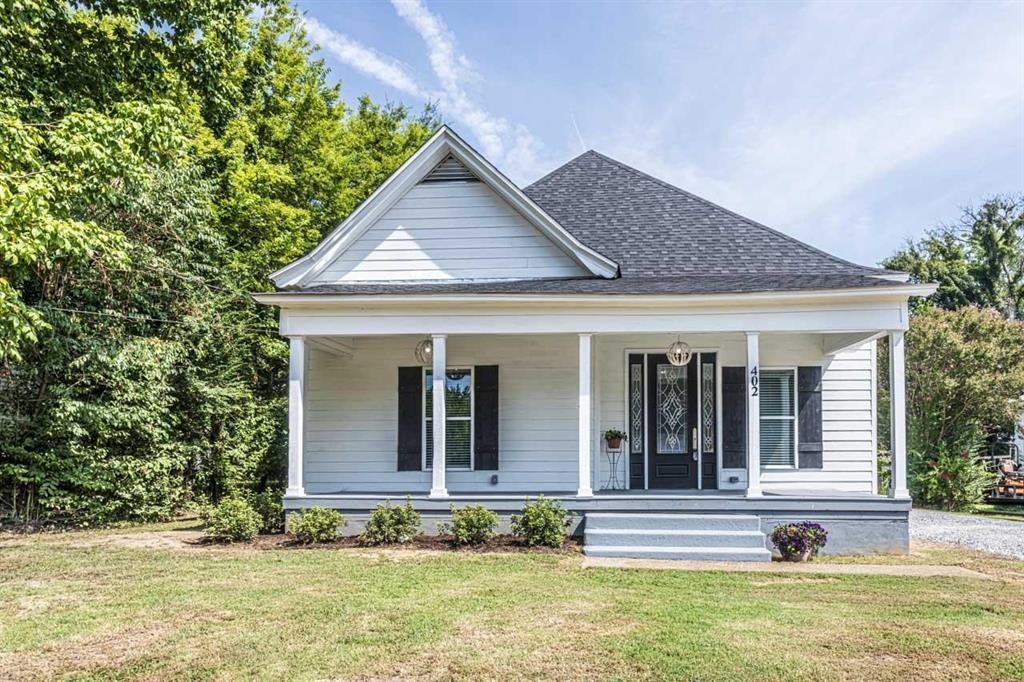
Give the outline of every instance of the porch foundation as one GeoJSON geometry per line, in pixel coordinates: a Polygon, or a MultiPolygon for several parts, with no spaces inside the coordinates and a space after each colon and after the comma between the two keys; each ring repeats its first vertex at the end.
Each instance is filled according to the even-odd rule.
{"type": "MultiPolygon", "coordinates": [[[[575,537],[582,537],[587,512],[752,515],[760,519],[761,531],[768,535],[776,524],[803,521],[821,523],[830,536],[822,555],[848,555],[909,552],[909,501],[869,495],[828,496],[814,495],[777,495],[769,493],[753,498],[737,493],[710,491],[706,493],[676,494],[622,491],[595,493],[594,497],[582,498],[570,493],[545,493],[546,497],[557,499],[575,515],[569,533],[575,537]]],[[[435,534],[439,524],[449,520],[449,503],[460,507],[471,504],[481,504],[499,515],[499,533],[509,533],[511,515],[520,511],[528,495],[451,495],[444,501],[420,494],[409,498],[421,515],[423,533],[435,534]]],[[[385,500],[400,504],[405,496],[398,494],[327,494],[284,498],[285,510],[299,510],[315,506],[331,507],[341,511],[347,522],[343,530],[344,535],[356,535],[362,532],[372,509],[385,500]]]]}

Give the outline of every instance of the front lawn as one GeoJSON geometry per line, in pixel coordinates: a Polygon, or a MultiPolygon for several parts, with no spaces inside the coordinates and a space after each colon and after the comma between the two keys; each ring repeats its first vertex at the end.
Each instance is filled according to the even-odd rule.
{"type": "MultiPolygon", "coordinates": [[[[0,541],[0,677],[295,679],[352,678],[509,678],[892,679],[1024,679],[1024,562],[994,559],[974,560],[974,567],[998,576],[998,581],[871,576],[582,569],[580,557],[572,554],[502,554],[343,549],[276,550],[178,546],[153,529],[124,541],[124,531],[8,537],[0,541]]],[[[969,553],[954,553],[947,560],[971,562],[969,553]]]]}

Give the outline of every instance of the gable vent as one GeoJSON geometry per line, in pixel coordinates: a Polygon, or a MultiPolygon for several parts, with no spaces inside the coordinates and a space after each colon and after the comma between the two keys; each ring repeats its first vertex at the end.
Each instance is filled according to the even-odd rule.
{"type": "Polygon", "coordinates": [[[448,156],[423,178],[422,182],[426,183],[445,182],[479,182],[479,179],[474,175],[459,161],[452,156],[448,156]]]}

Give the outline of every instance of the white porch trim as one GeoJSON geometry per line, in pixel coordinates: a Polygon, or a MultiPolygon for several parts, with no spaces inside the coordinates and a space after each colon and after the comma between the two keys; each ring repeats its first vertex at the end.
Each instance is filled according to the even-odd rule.
{"type": "Polygon", "coordinates": [[[889,335],[890,346],[889,351],[890,372],[891,452],[891,480],[889,496],[897,499],[910,498],[907,481],[906,425],[904,331],[891,331],[889,335]]]}
{"type": "Polygon", "coordinates": [[[305,339],[301,337],[291,337],[290,342],[289,369],[289,389],[288,476],[287,496],[305,496],[303,473],[304,430],[305,372],[305,339]]]}
{"type": "Polygon", "coordinates": [[[431,497],[436,498],[448,497],[446,485],[446,382],[447,368],[446,345],[447,336],[435,333],[432,337],[432,393],[433,451],[431,497]]]}
{"type": "Polygon", "coordinates": [[[578,486],[577,497],[589,497],[594,496],[591,481],[592,441],[591,434],[592,412],[592,333],[580,333],[579,338],[579,381],[578,402],[579,424],[579,461],[578,486]]]}
{"type": "Polygon", "coordinates": [[[747,399],[747,481],[746,496],[751,497],[757,497],[762,495],[760,480],[760,435],[759,336],[758,332],[746,332],[746,347],[747,351],[746,372],[748,384],[746,393],[747,399]]]}

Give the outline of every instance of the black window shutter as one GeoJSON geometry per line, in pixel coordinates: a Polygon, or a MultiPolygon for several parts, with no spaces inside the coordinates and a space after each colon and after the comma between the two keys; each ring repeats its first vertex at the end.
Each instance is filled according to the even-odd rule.
{"type": "Polygon", "coordinates": [[[746,441],[747,437],[746,418],[746,367],[722,367],[722,425],[723,429],[722,460],[723,469],[744,469],[747,465],[746,441]]]}
{"type": "Polygon", "coordinates": [[[817,366],[798,367],[797,374],[798,404],[798,460],[800,469],[821,469],[823,465],[822,420],[822,397],[821,388],[822,368],[817,366]]]}
{"type": "Polygon", "coordinates": [[[423,395],[423,370],[421,366],[398,367],[398,438],[397,471],[422,471],[423,395]]]}
{"type": "Polygon", "coordinates": [[[499,369],[497,365],[475,366],[474,371],[474,403],[473,407],[474,433],[474,469],[479,470],[499,470],[499,369]]]}

